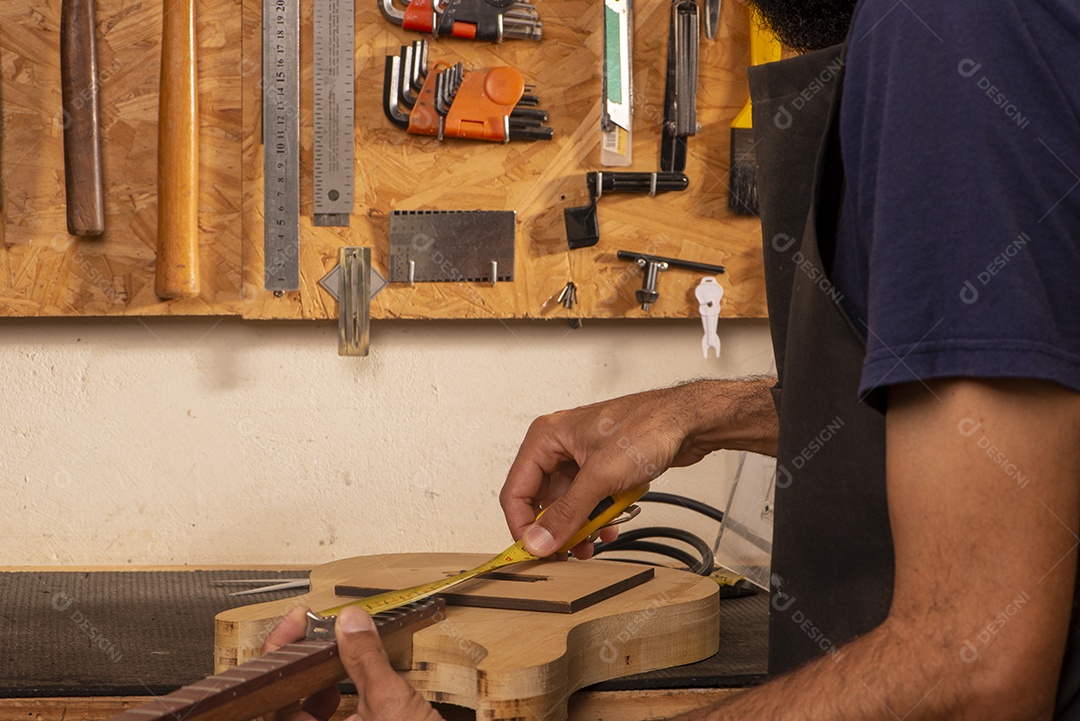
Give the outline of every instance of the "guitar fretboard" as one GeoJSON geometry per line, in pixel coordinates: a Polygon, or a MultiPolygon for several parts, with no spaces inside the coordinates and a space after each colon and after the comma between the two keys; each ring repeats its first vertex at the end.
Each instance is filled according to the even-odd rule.
{"type": "MultiPolygon", "coordinates": [[[[336,640],[301,640],[218,674],[213,675],[113,717],[110,721],[244,721],[280,708],[344,679],[346,674],[340,660],[336,640]]],[[[429,599],[382,613],[373,617],[381,636],[412,626],[417,630],[439,619],[445,606],[441,599],[429,599]]]]}

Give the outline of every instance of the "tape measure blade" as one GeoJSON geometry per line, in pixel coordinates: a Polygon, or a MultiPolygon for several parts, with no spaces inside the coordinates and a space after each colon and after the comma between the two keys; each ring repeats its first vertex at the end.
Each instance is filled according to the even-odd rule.
{"type": "Polygon", "coordinates": [[[313,182],[314,219],[317,226],[348,226],[354,200],[354,43],[355,8],[353,0],[318,0],[313,8],[314,63],[313,182]]]}
{"type": "Polygon", "coordinates": [[[344,606],[357,605],[372,614],[383,611],[391,610],[415,601],[430,597],[478,576],[505,566],[527,561],[539,560],[527,551],[520,540],[493,558],[474,568],[451,577],[445,578],[404,589],[389,591],[322,611],[321,615],[337,615],[344,606]]]}
{"type": "Polygon", "coordinates": [[[269,291],[292,291],[300,288],[299,271],[299,0],[263,0],[262,19],[263,24],[262,109],[264,154],[264,288],[269,291]]]}

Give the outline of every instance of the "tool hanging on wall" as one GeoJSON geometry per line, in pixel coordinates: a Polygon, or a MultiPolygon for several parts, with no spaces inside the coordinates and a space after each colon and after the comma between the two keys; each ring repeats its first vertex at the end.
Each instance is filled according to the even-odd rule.
{"type": "MultiPolygon", "coordinates": [[[[757,168],[752,120],[752,104],[749,98],[743,108],[734,119],[731,126],[729,194],[729,208],[735,215],[754,216],[758,215],[758,202],[756,176],[757,168]]],[[[778,39],[765,27],[758,12],[751,12],[750,17],[750,65],[757,65],[780,60],[782,53],[782,47],[778,39]]]]}
{"type": "Polygon", "coordinates": [[[314,67],[313,161],[314,225],[348,227],[354,199],[354,22],[355,10],[353,0],[317,0],[313,9],[314,67]]]}
{"type": "Polygon", "coordinates": [[[570,279],[555,300],[567,310],[572,310],[577,302],[577,285],[570,279]]]}
{"type": "Polygon", "coordinates": [[[715,39],[719,24],[721,8],[721,0],[705,0],[704,5],[704,13],[705,17],[704,32],[706,39],[713,40],[715,39]]]}
{"type": "Polygon", "coordinates": [[[411,0],[404,10],[398,8],[392,0],[377,0],[385,18],[406,30],[437,35],[497,42],[507,39],[541,40],[542,27],[537,10],[529,0],[411,0]]]}
{"type": "Polygon", "coordinates": [[[542,124],[548,120],[548,113],[539,107],[539,98],[526,92],[528,88],[519,72],[507,66],[478,70],[466,70],[460,62],[451,67],[439,62],[429,73],[427,41],[418,41],[408,46],[402,46],[400,56],[387,56],[384,81],[384,113],[391,122],[413,134],[432,136],[466,138],[499,142],[514,140],[551,140],[554,129],[542,124]]]}
{"type": "Polygon", "coordinates": [[[574,249],[595,246],[599,240],[599,225],[597,211],[597,203],[604,193],[630,193],[654,196],[661,193],[686,190],[689,185],[689,178],[683,173],[609,172],[592,171],[585,175],[590,197],[589,205],[568,208],[564,208],[564,220],[569,248],[574,249]]]}
{"type": "Polygon", "coordinates": [[[704,277],[695,289],[695,296],[699,303],[699,311],[702,321],[704,333],[702,340],[702,352],[704,358],[709,358],[709,349],[715,349],[716,357],[719,358],[721,345],[717,330],[720,310],[720,304],[724,294],[723,287],[712,277],[704,277]]]}
{"type": "Polygon", "coordinates": [[[693,0],[675,0],[671,7],[671,23],[669,31],[664,120],[661,144],[660,170],[667,172],[680,172],[685,170],[688,146],[686,139],[699,131],[696,108],[696,92],[698,76],[699,34],[697,3],[693,0]]]}
{"type": "Polygon", "coordinates": [[[412,283],[419,282],[509,282],[514,280],[516,217],[515,211],[470,211],[404,210],[393,211],[390,218],[389,249],[389,281],[412,283]]]}
{"type": "Polygon", "coordinates": [[[198,240],[199,152],[198,143],[199,123],[194,0],[167,0],[163,17],[162,51],[159,99],[158,162],[158,236],[155,292],[164,299],[197,297],[200,293],[198,240]]]}
{"type": "Polygon", "coordinates": [[[64,0],[62,4],[60,45],[63,118],[67,229],[70,234],[77,236],[96,236],[104,231],[103,187],[101,165],[98,90],[98,72],[95,44],[94,0],[64,0]]]}
{"type": "Polygon", "coordinates": [[[339,302],[338,351],[339,356],[368,356],[370,342],[370,301],[387,286],[387,281],[371,263],[371,248],[344,247],[339,249],[339,264],[320,280],[318,284],[339,302]]]}
{"type": "Polygon", "coordinates": [[[660,273],[675,268],[714,274],[725,273],[723,266],[627,251],[619,250],[616,256],[621,260],[634,261],[644,272],[642,288],[636,291],[636,298],[645,312],[660,299],[657,285],[660,273]]]}
{"type": "Polygon", "coordinates": [[[264,218],[264,288],[279,295],[299,288],[299,165],[299,0],[262,0],[262,114],[264,218]]]}
{"type": "Polygon", "coordinates": [[[605,0],[604,19],[604,46],[601,118],[601,164],[606,167],[626,167],[632,163],[632,126],[633,104],[632,63],[632,37],[633,25],[632,0],[605,0]]]}

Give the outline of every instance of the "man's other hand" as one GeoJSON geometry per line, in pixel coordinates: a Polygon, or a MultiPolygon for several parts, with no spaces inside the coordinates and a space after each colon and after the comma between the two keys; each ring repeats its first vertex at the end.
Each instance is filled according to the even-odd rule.
{"type": "MultiPolygon", "coordinates": [[[[357,690],[358,699],[356,712],[347,721],[438,721],[442,718],[411,686],[394,671],[370,616],[360,608],[344,608],[336,621],[335,628],[341,661],[357,690]]],[[[315,693],[307,699],[279,710],[273,717],[274,721],[327,721],[336,711],[341,697],[335,686],[315,693]]],[[[307,608],[299,607],[287,614],[271,633],[264,646],[264,654],[304,638],[307,608]]]]}

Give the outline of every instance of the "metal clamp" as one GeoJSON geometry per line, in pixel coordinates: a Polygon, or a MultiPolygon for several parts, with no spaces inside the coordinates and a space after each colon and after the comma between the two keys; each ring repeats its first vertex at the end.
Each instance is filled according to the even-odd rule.
{"type": "Polygon", "coordinates": [[[369,352],[370,334],[371,262],[371,248],[343,247],[340,251],[340,265],[343,271],[339,309],[339,356],[367,356],[369,352]]]}

